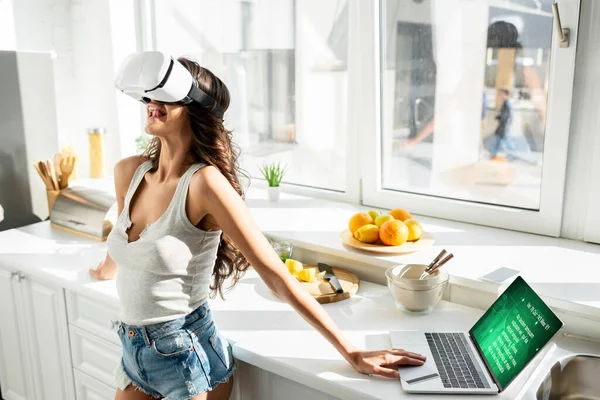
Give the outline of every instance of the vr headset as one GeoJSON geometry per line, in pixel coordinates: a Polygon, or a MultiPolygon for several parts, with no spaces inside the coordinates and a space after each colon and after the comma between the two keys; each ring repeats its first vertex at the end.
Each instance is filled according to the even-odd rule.
{"type": "Polygon", "coordinates": [[[153,51],[132,53],[122,62],[115,79],[115,87],[124,93],[144,103],[155,101],[159,103],[185,105],[195,102],[206,108],[219,119],[223,119],[224,110],[214,99],[198,87],[197,82],[191,74],[181,63],[170,56],[161,52],[153,51]]]}

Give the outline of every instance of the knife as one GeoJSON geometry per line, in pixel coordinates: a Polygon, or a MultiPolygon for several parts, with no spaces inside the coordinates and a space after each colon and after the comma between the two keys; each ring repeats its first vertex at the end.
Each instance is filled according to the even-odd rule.
{"type": "Polygon", "coordinates": [[[328,264],[322,263],[318,263],[318,268],[320,272],[324,272],[323,279],[327,280],[337,294],[343,293],[343,289],[338,279],[335,275],[332,269],[328,264]]]}

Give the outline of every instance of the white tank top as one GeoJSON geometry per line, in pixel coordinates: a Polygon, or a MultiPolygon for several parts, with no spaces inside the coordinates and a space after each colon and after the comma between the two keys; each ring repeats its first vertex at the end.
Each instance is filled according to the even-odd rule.
{"type": "Polygon", "coordinates": [[[145,228],[137,241],[128,242],[127,230],[131,226],[130,213],[130,202],[137,188],[152,165],[149,160],[138,167],[133,176],[124,203],[124,208],[107,240],[108,253],[117,264],[118,270],[116,285],[121,305],[121,321],[127,324],[140,326],[168,321],[187,315],[207,300],[211,276],[215,262],[222,231],[204,231],[193,225],[188,219],[185,208],[189,183],[193,174],[206,165],[202,164],[193,164],[179,180],[174,196],[166,211],[158,220],[145,228]]]}

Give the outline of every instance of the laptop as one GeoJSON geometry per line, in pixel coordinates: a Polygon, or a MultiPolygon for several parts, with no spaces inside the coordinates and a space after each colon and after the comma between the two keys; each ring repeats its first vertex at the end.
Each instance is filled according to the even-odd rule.
{"type": "Polygon", "coordinates": [[[408,393],[433,393],[496,394],[502,392],[542,349],[563,326],[562,322],[521,277],[517,277],[468,332],[400,331],[390,331],[390,337],[393,348],[402,348],[425,355],[428,360],[421,366],[399,367],[402,387],[408,393]]]}

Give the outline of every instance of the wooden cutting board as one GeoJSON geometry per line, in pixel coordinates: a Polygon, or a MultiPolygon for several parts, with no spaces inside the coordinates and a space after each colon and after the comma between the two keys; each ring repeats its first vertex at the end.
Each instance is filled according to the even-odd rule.
{"type": "Polygon", "coordinates": [[[336,294],[329,282],[322,280],[316,265],[304,264],[304,268],[315,268],[317,275],[312,282],[303,282],[299,281],[302,287],[306,289],[319,303],[323,304],[337,302],[348,298],[357,293],[360,283],[359,278],[351,272],[345,269],[333,266],[332,269],[338,279],[344,290],[344,292],[340,294],[336,294]]]}

